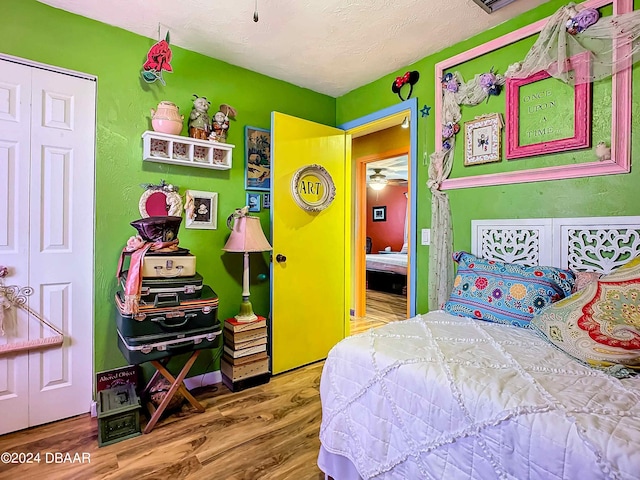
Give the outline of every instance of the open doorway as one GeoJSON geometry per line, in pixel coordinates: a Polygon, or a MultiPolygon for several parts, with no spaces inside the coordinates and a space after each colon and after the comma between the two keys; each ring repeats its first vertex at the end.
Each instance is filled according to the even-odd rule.
{"type": "Polygon", "coordinates": [[[364,206],[356,232],[357,237],[365,239],[365,262],[357,267],[365,270],[359,274],[364,276],[365,282],[357,285],[356,296],[364,296],[364,309],[354,313],[355,318],[384,323],[407,318],[409,313],[407,306],[407,273],[410,256],[408,246],[408,218],[409,132],[404,128],[397,126],[353,139],[352,156],[357,165],[365,171],[364,181],[359,181],[358,194],[364,196],[364,206]],[[369,145],[378,143],[379,139],[384,139],[383,145],[398,146],[394,149],[363,156],[359,152],[367,151],[369,145]]]}
{"type": "Polygon", "coordinates": [[[365,320],[364,329],[415,315],[415,240],[416,236],[415,219],[415,175],[417,140],[417,102],[412,99],[397,105],[342,126],[352,137],[353,205],[352,219],[354,219],[352,256],[353,262],[351,309],[352,318],[365,320]],[[375,255],[379,261],[383,256],[388,257],[387,266],[367,264],[368,255],[372,261],[375,255]],[[393,267],[389,264],[393,256],[400,265],[393,267]]]}

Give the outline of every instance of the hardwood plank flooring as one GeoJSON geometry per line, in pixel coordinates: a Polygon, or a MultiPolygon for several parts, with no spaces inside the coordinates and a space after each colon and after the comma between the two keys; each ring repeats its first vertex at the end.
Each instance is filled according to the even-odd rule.
{"type": "MultiPolygon", "coordinates": [[[[0,436],[0,452],[40,454],[41,462],[29,464],[7,464],[0,462],[0,480],[30,478],[50,480],[66,479],[91,480],[167,479],[276,480],[317,480],[325,478],[316,465],[320,443],[318,438],[321,415],[319,392],[320,377],[324,361],[273,377],[267,384],[232,394],[223,384],[191,391],[205,407],[205,413],[195,413],[186,404],[183,409],[163,418],[151,433],[99,448],[97,442],[98,425],[96,419],[85,415],[0,436]],[[88,455],[90,462],[54,463],[55,452],[79,456],[88,455]]],[[[352,319],[351,330],[353,334],[406,318],[406,296],[370,291],[367,296],[367,317],[352,319]]]]}
{"type": "Polygon", "coordinates": [[[384,325],[390,322],[406,319],[407,301],[406,296],[373,290],[366,290],[366,317],[351,317],[351,334],[359,333],[366,330],[384,325]]]}

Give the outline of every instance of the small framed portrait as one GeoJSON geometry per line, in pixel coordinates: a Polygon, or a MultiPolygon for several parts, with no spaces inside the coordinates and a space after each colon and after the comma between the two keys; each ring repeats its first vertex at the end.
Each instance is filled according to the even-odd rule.
{"type": "Polygon", "coordinates": [[[261,194],[257,193],[247,193],[247,204],[249,208],[248,212],[260,212],[261,210],[261,194]]]}
{"type": "Polygon", "coordinates": [[[247,126],[245,128],[245,152],[246,156],[245,169],[245,189],[252,190],[266,191],[270,190],[271,168],[271,160],[270,156],[271,144],[271,135],[270,130],[247,126]]]}
{"type": "Polygon", "coordinates": [[[477,118],[464,124],[465,132],[465,156],[464,165],[467,166],[501,161],[501,136],[502,118],[499,113],[495,113],[477,118]]]}
{"type": "Polygon", "coordinates": [[[375,222],[383,221],[382,222],[386,221],[386,211],[387,207],[385,206],[376,206],[378,207],[373,207],[372,212],[372,220],[375,222]]]}
{"type": "Polygon", "coordinates": [[[213,192],[208,192],[192,190],[186,190],[185,195],[185,206],[186,218],[185,227],[192,229],[217,229],[217,212],[218,194],[213,192]]]}
{"type": "Polygon", "coordinates": [[[263,208],[266,209],[270,209],[271,205],[270,199],[270,195],[269,193],[265,193],[263,196],[263,208]]]}

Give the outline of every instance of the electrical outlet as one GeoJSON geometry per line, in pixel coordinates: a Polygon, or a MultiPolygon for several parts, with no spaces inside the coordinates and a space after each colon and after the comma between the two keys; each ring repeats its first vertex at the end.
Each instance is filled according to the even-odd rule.
{"type": "Polygon", "coordinates": [[[421,244],[424,245],[430,245],[430,229],[422,229],[421,232],[421,244]]]}

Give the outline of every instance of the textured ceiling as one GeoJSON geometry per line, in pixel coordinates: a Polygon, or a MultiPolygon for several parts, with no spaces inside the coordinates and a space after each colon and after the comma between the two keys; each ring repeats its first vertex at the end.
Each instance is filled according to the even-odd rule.
{"type": "Polygon", "coordinates": [[[503,22],[542,3],[547,0],[518,0],[490,14],[471,0],[258,0],[259,22],[253,22],[255,0],[38,0],[43,3],[134,32],[157,41],[159,24],[162,38],[169,29],[172,44],[322,93],[337,97],[440,50],[503,22]]]}

